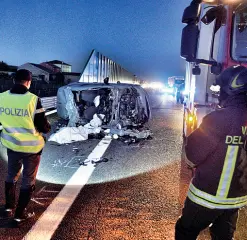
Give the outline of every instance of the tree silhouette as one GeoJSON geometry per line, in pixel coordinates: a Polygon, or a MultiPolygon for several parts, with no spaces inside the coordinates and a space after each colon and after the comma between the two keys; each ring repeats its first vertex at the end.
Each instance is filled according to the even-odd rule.
{"type": "Polygon", "coordinates": [[[8,64],[2,61],[0,63],[0,71],[5,71],[9,70],[9,68],[8,64]]]}

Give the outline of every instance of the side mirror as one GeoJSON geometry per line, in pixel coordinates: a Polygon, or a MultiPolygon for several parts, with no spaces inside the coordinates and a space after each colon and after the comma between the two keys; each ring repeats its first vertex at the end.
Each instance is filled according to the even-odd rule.
{"type": "Polygon", "coordinates": [[[185,26],[182,32],[181,46],[181,50],[180,53],[182,58],[186,59],[186,61],[190,62],[194,62],[195,58],[196,60],[197,48],[199,32],[198,26],[194,24],[190,24],[190,25],[185,26]]]}
{"type": "Polygon", "coordinates": [[[196,23],[198,20],[200,12],[200,5],[198,4],[191,4],[191,5],[187,7],[184,11],[182,19],[182,23],[188,24],[191,23],[196,23]]]}

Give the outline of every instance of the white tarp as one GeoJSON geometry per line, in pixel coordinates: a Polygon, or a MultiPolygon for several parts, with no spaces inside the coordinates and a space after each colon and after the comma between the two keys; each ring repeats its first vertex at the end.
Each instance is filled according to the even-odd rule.
{"type": "MultiPolygon", "coordinates": [[[[83,126],[75,127],[64,127],[62,128],[57,132],[51,135],[48,141],[52,141],[61,144],[71,143],[77,141],[84,141],[88,139],[88,135],[91,134],[96,134],[100,133],[101,129],[102,121],[98,116],[99,115],[95,114],[92,120],[87,124],[83,126]]],[[[100,117],[104,118],[104,115],[102,115],[100,117]]]]}
{"type": "Polygon", "coordinates": [[[84,141],[88,139],[88,135],[91,134],[95,134],[100,133],[101,129],[100,127],[94,128],[88,128],[84,126],[80,126],[78,127],[64,127],[62,128],[57,132],[51,135],[48,141],[52,141],[61,144],[71,143],[77,141],[84,141]]]}

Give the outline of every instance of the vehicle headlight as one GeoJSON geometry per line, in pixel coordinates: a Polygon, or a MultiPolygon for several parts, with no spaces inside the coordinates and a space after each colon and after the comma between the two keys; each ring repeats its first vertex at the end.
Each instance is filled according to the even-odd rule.
{"type": "Polygon", "coordinates": [[[219,92],[220,90],[220,86],[218,85],[211,85],[210,88],[211,91],[215,92],[219,92]]]}
{"type": "Polygon", "coordinates": [[[173,93],[173,89],[171,88],[164,88],[164,92],[167,93],[173,93]]]}

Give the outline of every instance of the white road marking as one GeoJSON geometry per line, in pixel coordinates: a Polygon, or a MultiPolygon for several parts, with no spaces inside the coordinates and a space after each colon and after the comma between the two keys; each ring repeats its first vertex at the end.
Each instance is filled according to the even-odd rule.
{"type": "Polygon", "coordinates": [[[94,149],[88,157],[86,161],[90,162],[87,166],[80,166],[79,168],[70,179],[58,195],[52,202],[46,210],[41,216],[35,224],[23,239],[24,240],[50,240],[56,230],[78,195],[83,187],[87,182],[93,172],[95,168],[95,165],[91,163],[92,159],[98,158],[100,159],[103,155],[111,143],[111,139],[105,137],[94,149]]]}
{"type": "Polygon", "coordinates": [[[39,205],[43,206],[45,204],[40,202],[34,198],[31,198],[31,202],[32,201],[39,205]]]}
{"type": "Polygon", "coordinates": [[[46,116],[50,115],[57,112],[57,109],[50,111],[45,113],[46,116]]]}
{"type": "Polygon", "coordinates": [[[35,194],[38,195],[43,191],[45,190],[46,186],[43,187],[35,194]]]}

